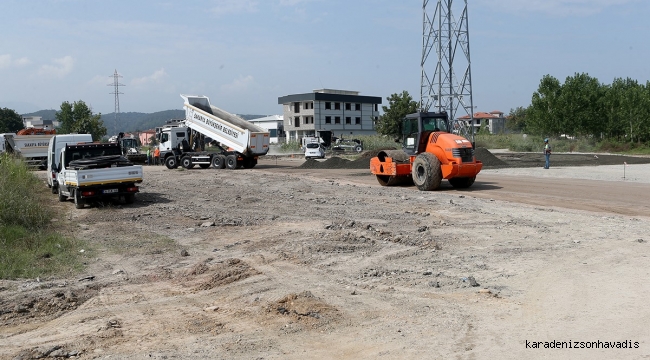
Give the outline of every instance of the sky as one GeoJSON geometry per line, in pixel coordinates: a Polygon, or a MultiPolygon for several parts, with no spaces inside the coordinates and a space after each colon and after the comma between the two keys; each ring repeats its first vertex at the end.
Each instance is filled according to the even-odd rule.
{"type": "MultiPolygon", "coordinates": [[[[361,95],[381,97],[385,106],[387,96],[407,90],[417,102],[420,96],[423,1],[417,0],[199,0],[188,1],[118,0],[103,1],[81,0],[3,0],[0,18],[0,108],[7,107],[21,114],[46,109],[58,110],[63,102],[85,101],[95,113],[110,114],[116,109],[112,74],[119,73],[119,106],[121,112],[152,112],[183,108],[180,94],[207,95],[212,104],[232,113],[269,115],[283,113],[277,97],[325,88],[359,91],[361,95]]],[[[473,102],[477,111],[502,111],[507,114],[514,108],[528,105],[543,76],[548,74],[562,81],[576,73],[586,73],[608,85],[616,78],[631,78],[643,83],[650,80],[649,0],[468,0],[468,9],[473,102]]],[[[436,63],[430,59],[425,65],[431,74],[436,63]]],[[[454,0],[454,6],[463,6],[462,0],[454,0]]],[[[438,2],[429,0],[429,9],[438,2]]]]}

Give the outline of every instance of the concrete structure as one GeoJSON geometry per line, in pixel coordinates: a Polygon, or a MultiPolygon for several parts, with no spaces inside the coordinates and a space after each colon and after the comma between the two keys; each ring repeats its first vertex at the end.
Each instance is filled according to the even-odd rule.
{"type": "Polygon", "coordinates": [[[24,128],[33,128],[49,130],[59,127],[59,122],[55,120],[44,120],[39,116],[28,116],[26,117],[22,117],[24,128]]]}
{"type": "Polygon", "coordinates": [[[379,106],[382,102],[382,97],[366,96],[360,96],[358,91],[351,91],[327,89],[320,89],[309,93],[289,95],[278,98],[278,104],[283,104],[284,124],[284,129],[287,134],[287,141],[297,141],[306,136],[316,136],[316,131],[325,130],[331,130],[334,136],[347,138],[356,135],[376,135],[375,123],[379,116],[379,106]]]}
{"type": "Polygon", "coordinates": [[[272,115],[270,116],[253,119],[248,120],[248,121],[269,131],[270,135],[270,143],[277,143],[285,140],[286,136],[284,129],[283,118],[285,118],[281,115],[272,115]]]}
{"type": "Polygon", "coordinates": [[[488,113],[486,112],[480,112],[474,113],[474,119],[472,123],[468,114],[457,119],[461,121],[469,122],[468,127],[473,125],[475,133],[476,133],[485,125],[490,134],[495,134],[506,133],[505,122],[506,120],[503,112],[496,110],[488,113]]]}

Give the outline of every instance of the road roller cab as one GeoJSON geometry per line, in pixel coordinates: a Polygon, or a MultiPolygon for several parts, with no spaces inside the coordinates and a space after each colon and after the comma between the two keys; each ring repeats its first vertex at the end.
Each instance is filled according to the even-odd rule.
{"type": "Polygon", "coordinates": [[[434,190],[440,186],[442,179],[447,179],[454,188],[466,188],[471,186],[482,167],[482,163],[476,160],[472,144],[469,140],[449,132],[450,126],[448,117],[446,112],[422,112],[407,115],[403,120],[401,126],[401,141],[403,150],[393,150],[381,151],[378,156],[371,159],[370,166],[371,173],[375,174],[380,184],[386,186],[395,185],[411,181],[421,190],[425,191],[434,190]]]}

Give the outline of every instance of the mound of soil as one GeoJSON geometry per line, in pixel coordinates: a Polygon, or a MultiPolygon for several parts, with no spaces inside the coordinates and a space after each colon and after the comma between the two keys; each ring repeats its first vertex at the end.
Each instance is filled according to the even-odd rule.
{"type": "Polygon", "coordinates": [[[507,163],[497,157],[485,148],[475,148],[475,155],[476,159],[482,162],[484,167],[500,167],[507,166],[507,163]]]}

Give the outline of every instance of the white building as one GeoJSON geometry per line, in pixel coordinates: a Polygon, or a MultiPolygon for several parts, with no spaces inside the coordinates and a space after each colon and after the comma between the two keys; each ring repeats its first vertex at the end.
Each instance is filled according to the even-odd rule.
{"type": "Polygon", "coordinates": [[[360,96],[358,91],[353,91],[326,89],[320,89],[309,93],[289,95],[278,98],[278,104],[283,104],[284,128],[287,134],[287,141],[293,140],[297,141],[306,136],[316,136],[316,131],[327,130],[332,131],[334,136],[345,138],[355,135],[376,135],[375,123],[379,116],[379,106],[382,102],[382,97],[366,96],[360,96]]]}
{"type": "Polygon", "coordinates": [[[283,119],[283,115],[272,115],[270,116],[248,120],[248,121],[269,131],[270,135],[270,143],[278,143],[282,139],[286,137],[284,130],[283,119]]]}
{"type": "Polygon", "coordinates": [[[27,117],[22,117],[24,128],[35,128],[40,129],[51,130],[59,126],[59,122],[55,120],[44,120],[39,116],[25,116],[27,117]]]}

